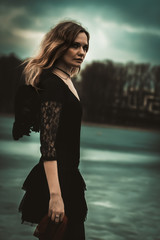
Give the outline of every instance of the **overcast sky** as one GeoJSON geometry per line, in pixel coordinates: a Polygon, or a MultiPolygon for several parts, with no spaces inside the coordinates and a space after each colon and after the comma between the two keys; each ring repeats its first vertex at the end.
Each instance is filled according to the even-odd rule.
{"type": "Polygon", "coordinates": [[[140,62],[149,62],[152,64],[160,64],[160,0],[85,0],[45,0],[0,0],[0,20],[1,24],[0,33],[0,54],[8,54],[13,52],[21,58],[25,58],[35,54],[36,51],[43,36],[47,31],[61,20],[75,20],[81,23],[89,31],[91,36],[89,53],[86,58],[86,62],[97,60],[109,59],[118,62],[125,62],[129,61],[140,62]]]}

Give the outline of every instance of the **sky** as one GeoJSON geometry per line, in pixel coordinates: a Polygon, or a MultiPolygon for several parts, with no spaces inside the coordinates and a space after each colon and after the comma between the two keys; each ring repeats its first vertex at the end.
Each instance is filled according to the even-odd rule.
{"type": "Polygon", "coordinates": [[[0,20],[1,24],[0,31],[0,55],[14,53],[19,57],[23,59],[35,55],[38,50],[39,45],[45,33],[46,33],[59,22],[63,20],[75,20],[81,23],[90,33],[90,47],[86,57],[86,62],[90,62],[96,60],[104,60],[108,59],[117,62],[125,63],[131,61],[138,63],[149,63],[155,65],[160,65],[160,0],[154,0],[85,0],[21,0],[0,0],[0,20]]]}

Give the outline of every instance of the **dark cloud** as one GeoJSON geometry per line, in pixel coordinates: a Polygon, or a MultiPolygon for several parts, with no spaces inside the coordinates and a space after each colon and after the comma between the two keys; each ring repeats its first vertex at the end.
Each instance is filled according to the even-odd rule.
{"type": "MultiPolygon", "coordinates": [[[[0,0],[1,9],[0,12],[1,18],[2,26],[0,30],[1,38],[0,40],[1,44],[0,53],[9,53],[9,51],[17,51],[16,54],[22,56],[27,56],[32,52],[31,49],[34,44],[36,45],[36,34],[39,36],[47,31],[59,21],[68,18],[74,19],[81,22],[86,27],[89,29],[91,36],[91,42],[94,38],[94,41],[91,46],[96,46],[96,36],[100,36],[104,37],[103,42],[106,47],[105,41],[109,43],[110,56],[112,56],[114,61],[116,49],[121,54],[123,50],[125,56],[130,56],[130,60],[141,61],[149,61],[153,63],[160,63],[160,58],[158,55],[160,44],[159,45],[160,31],[160,0],[136,0],[132,1],[124,0],[94,0],[90,1],[82,0],[45,0],[0,0]],[[117,25],[115,28],[110,25],[105,29],[105,24],[113,24],[117,25]],[[97,35],[97,28],[101,33],[97,35]]],[[[103,57],[104,51],[100,52],[97,48],[90,48],[92,58],[95,58],[101,54],[101,60],[103,57]]],[[[129,57],[124,57],[124,61],[127,61],[129,57]]]]}
{"type": "Polygon", "coordinates": [[[36,24],[33,25],[34,21],[35,22],[35,18],[33,16],[29,15],[25,14],[27,15],[15,16],[14,19],[12,21],[12,25],[16,26],[20,28],[21,28],[25,29],[24,28],[28,29],[30,27],[37,27],[39,26],[35,26],[36,24]]]}
{"type": "Polygon", "coordinates": [[[157,64],[155,63],[160,63],[160,57],[158,49],[160,49],[160,34],[159,36],[157,35],[145,33],[132,33],[126,32],[120,35],[119,33],[119,38],[114,38],[112,42],[112,47],[118,49],[116,50],[121,49],[121,51],[130,53],[130,56],[137,56],[135,57],[141,61],[146,62],[150,62],[152,58],[152,63],[157,64]]]}
{"type": "Polygon", "coordinates": [[[138,50],[141,56],[141,58],[145,58],[149,61],[150,59],[154,59],[155,64],[156,63],[160,63],[160,56],[159,52],[160,46],[160,34],[159,36],[150,34],[149,35],[147,34],[143,34],[141,37],[141,39],[138,50]]]}
{"type": "MultiPolygon", "coordinates": [[[[124,0],[120,1],[116,0],[109,0],[107,1],[103,0],[104,5],[102,5],[108,7],[112,10],[112,14],[115,10],[116,11],[117,15],[113,14],[113,19],[117,17],[119,21],[122,22],[135,25],[138,26],[147,26],[158,27],[159,29],[160,23],[160,1],[158,0],[152,0],[154,1],[148,0],[136,0],[132,1],[124,0]]],[[[101,1],[97,1],[98,3],[103,2],[101,1]]]]}
{"type": "Polygon", "coordinates": [[[24,58],[29,57],[32,53],[33,55],[33,51],[32,47],[31,49],[27,46],[29,45],[33,46],[33,42],[31,40],[23,38],[23,36],[16,36],[13,32],[9,31],[5,31],[5,33],[1,32],[1,40],[0,38],[1,46],[1,54],[7,54],[14,53],[18,56],[22,58],[24,58]]]}
{"type": "Polygon", "coordinates": [[[47,11],[52,9],[55,15],[54,9],[56,10],[58,8],[63,10],[67,7],[76,7],[78,11],[83,11],[87,8],[88,10],[91,9],[95,15],[99,12],[103,13],[103,17],[107,19],[109,17],[110,20],[115,20],[115,18],[122,22],[135,25],[144,26],[151,26],[159,28],[160,24],[160,0],[136,0],[132,1],[124,0],[118,1],[120,0],[94,0],[90,1],[82,0],[81,1],[77,0],[47,0],[46,1],[42,0],[11,0],[5,1],[7,0],[1,0],[1,5],[10,8],[18,8],[23,7],[29,11],[29,14],[32,14],[36,16],[41,16],[47,13],[47,11]]]}

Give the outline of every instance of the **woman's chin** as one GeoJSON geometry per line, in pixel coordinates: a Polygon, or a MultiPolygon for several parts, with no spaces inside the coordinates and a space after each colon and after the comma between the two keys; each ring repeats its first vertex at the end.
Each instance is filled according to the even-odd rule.
{"type": "Polygon", "coordinates": [[[76,63],[71,66],[73,67],[77,67],[77,68],[81,66],[82,63],[76,63]]]}

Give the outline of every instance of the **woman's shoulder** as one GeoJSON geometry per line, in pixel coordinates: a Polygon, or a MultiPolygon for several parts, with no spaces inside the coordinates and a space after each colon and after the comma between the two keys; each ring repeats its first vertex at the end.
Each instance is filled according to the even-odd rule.
{"type": "Polygon", "coordinates": [[[55,87],[58,86],[56,87],[60,86],[58,87],[64,87],[64,84],[63,86],[61,79],[60,81],[59,77],[52,73],[53,72],[49,69],[44,69],[46,70],[43,70],[40,76],[39,82],[41,86],[45,88],[49,87],[53,87],[51,86],[55,87]]]}
{"type": "Polygon", "coordinates": [[[39,85],[42,91],[42,96],[44,99],[48,99],[52,100],[53,99],[61,101],[65,99],[65,89],[64,85],[59,77],[54,74],[53,74],[51,70],[43,70],[43,71],[40,76],[39,85]]]}

